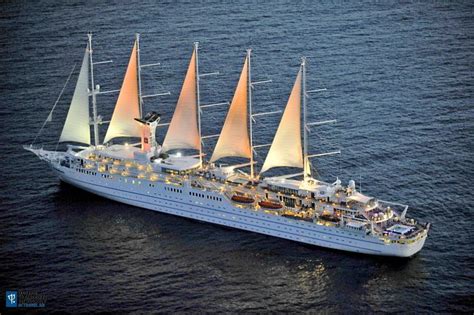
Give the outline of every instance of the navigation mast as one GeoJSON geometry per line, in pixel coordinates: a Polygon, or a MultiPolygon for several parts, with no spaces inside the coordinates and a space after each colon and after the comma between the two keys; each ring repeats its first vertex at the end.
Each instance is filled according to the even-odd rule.
{"type": "Polygon", "coordinates": [[[140,34],[136,33],[137,54],[137,68],[138,74],[137,72],[138,82],[138,89],[139,107],[139,118],[143,118],[143,102],[142,91],[141,72],[140,53],[140,34]]]}
{"type": "Polygon", "coordinates": [[[249,133],[250,133],[249,137],[251,153],[250,158],[250,178],[253,182],[254,178],[254,158],[253,135],[253,126],[252,99],[252,92],[251,69],[251,53],[252,49],[247,49],[247,54],[248,64],[247,62],[248,82],[247,86],[248,88],[248,96],[249,118],[249,133]]]}
{"type": "Polygon", "coordinates": [[[93,62],[92,55],[93,51],[92,46],[92,33],[88,33],[89,49],[90,67],[91,89],[92,100],[93,116],[94,138],[94,146],[98,146],[99,144],[99,137],[98,124],[99,124],[97,112],[96,96],[96,92],[94,83],[94,79],[93,62]]]}
{"type": "Polygon", "coordinates": [[[303,111],[303,165],[304,179],[305,181],[311,176],[309,168],[308,151],[308,138],[307,131],[308,133],[307,119],[307,115],[306,96],[307,98],[306,89],[306,57],[301,58],[302,75],[302,79],[303,111]]]}
{"type": "Polygon", "coordinates": [[[199,42],[194,42],[195,56],[195,65],[196,87],[196,99],[197,111],[198,121],[199,145],[199,160],[200,168],[202,168],[203,164],[203,156],[202,143],[201,122],[201,116],[200,95],[200,85],[199,64],[199,59],[198,54],[199,42]]]}

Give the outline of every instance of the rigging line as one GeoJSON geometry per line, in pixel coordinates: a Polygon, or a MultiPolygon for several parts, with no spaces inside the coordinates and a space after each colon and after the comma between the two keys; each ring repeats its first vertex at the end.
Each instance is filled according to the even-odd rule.
{"type": "Polygon", "coordinates": [[[47,117],[36,136],[33,141],[31,145],[33,146],[39,136],[44,128],[46,124],[52,120],[52,115],[61,97],[64,92],[67,85],[75,69],[77,64],[74,64],[74,65],[62,89],[52,108],[47,117]]]}
{"type": "Polygon", "coordinates": [[[59,137],[56,143],[55,150],[56,152],[59,144],[60,139],[59,137]]]}

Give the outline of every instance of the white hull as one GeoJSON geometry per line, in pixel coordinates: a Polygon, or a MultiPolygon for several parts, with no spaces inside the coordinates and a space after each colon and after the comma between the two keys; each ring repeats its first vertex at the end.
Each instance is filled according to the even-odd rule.
{"type": "Polygon", "coordinates": [[[426,239],[426,235],[416,242],[404,245],[385,242],[379,238],[337,227],[328,227],[310,222],[291,219],[263,212],[241,208],[235,205],[222,194],[215,192],[200,190],[186,184],[178,187],[162,182],[151,182],[146,180],[128,179],[105,178],[99,173],[92,175],[82,173],[70,168],[55,165],[53,169],[62,181],[100,196],[130,205],[174,215],[249,231],[318,246],[358,253],[386,256],[409,257],[421,250],[426,239]]]}

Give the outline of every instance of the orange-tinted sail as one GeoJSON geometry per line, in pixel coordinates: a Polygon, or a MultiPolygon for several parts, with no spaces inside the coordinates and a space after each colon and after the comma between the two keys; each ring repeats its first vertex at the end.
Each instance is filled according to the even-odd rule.
{"type": "Polygon", "coordinates": [[[303,168],[303,158],[301,138],[301,80],[302,75],[300,69],[281,120],[271,146],[262,168],[260,172],[262,173],[271,168],[276,167],[296,167],[303,168]]]}
{"type": "Polygon", "coordinates": [[[132,51],[124,79],[114,111],[111,121],[104,140],[105,143],[114,138],[119,137],[141,137],[141,126],[133,119],[140,117],[138,89],[137,49],[137,43],[135,42],[132,51]]]}
{"type": "Polygon", "coordinates": [[[196,83],[196,52],[194,51],[192,56],[175,110],[163,143],[163,150],[166,151],[174,149],[198,149],[199,151],[201,145],[197,119],[197,110],[196,83]]]}
{"type": "Polygon", "coordinates": [[[246,57],[239,81],[237,86],[222,130],[210,161],[213,162],[224,157],[238,157],[251,158],[251,151],[248,127],[248,59],[246,57]]]}

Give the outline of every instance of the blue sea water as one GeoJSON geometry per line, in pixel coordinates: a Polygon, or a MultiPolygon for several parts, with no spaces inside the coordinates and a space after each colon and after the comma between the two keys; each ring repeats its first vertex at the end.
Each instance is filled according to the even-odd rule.
{"type": "MultiPolygon", "coordinates": [[[[284,311],[338,313],[367,312],[474,312],[473,198],[474,104],[473,92],[474,6],[470,1],[359,2],[213,1],[130,1],[1,1],[0,6],[0,145],[2,160],[0,188],[0,287],[3,292],[13,289],[34,290],[47,295],[45,311],[92,312],[241,312],[284,311]],[[80,64],[89,31],[93,32],[95,61],[114,59],[114,63],[95,66],[96,82],[104,90],[119,89],[136,31],[141,34],[142,64],[160,62],[163,66],[143,69],[145,95],[169,91],[171,96],[147,99],[144,110],[161,112],[163,121],[170,120],[195,40],[200,42],[200,71],[222,73],[218,76],[202,78],[201,93],[202,104],[231,100],[247,48],[253,48],[253,76],[256,81],[271,79],[273,83],[255,87],[254,112],[283,109],[303,55],[308,58],[308,85],[310,89],[328,88],[327,92],[311,95],[309,121],[337,119],[337,125],[321,127],[311,132],[311,152],[318,153],[341,149],[342,155],[313,161],[320,177],[327,181],[355,179],[366,193],[382,199],[409,203],[409,213],[423,221],[432,222],[432,230],[423,250],[411,259],[375,258],[302,245],[293,242],[187,220],[112,202],[61,184],[44,164],[20,147],[33,141],[74,64],[80,64]]],[[[57,143],[74,85],[70,84],[38,142],[52,149],[57,143]]],[[[258,120],[254,130],[256,144],[270,143],[280,116],[275,114],[258,120]]],[[[203,112],[203,129],[207,135],[220,132],[226,109],[216,107],[203,112]]],[[[111,116],[116,94],[98,96],[99,112],[107,119],[111,116]]],[[[213,141],[206,142],[206,153],[212,153],[213,141]]],[[[261,150],[258,156],[260,163],[267,151],[261,150]]],[[[163,139],[165,129],[159,130],[158,141],[163,139]]]]}

